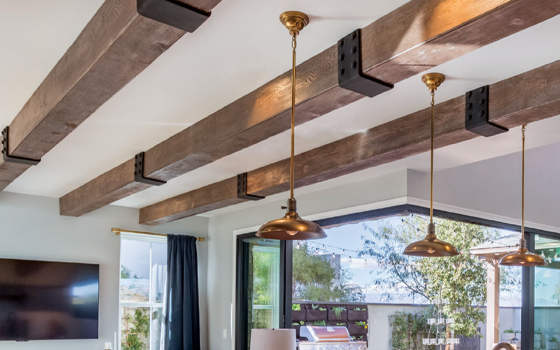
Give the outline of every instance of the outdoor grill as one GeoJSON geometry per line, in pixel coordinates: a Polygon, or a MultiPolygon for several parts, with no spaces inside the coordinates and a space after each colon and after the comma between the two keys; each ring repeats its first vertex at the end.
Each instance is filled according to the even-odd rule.
{"type": "Polygon", "coordinates": [[[348,329],[343,326],[301,326],[300,333],[299,350],[367,350],[367,343],[364,341],[353,341],[349,334],[348,329]]]}

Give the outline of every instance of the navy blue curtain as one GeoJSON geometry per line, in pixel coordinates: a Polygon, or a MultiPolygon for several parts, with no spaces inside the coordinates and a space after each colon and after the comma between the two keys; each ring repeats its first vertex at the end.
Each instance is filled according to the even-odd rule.
{"type": "Polygon", "coordinates": [[[165,338],[165,350],[200,350],[200,328],[199,311],[198,280],[196,238],[182,235],[168,235],[168,252],[167,263],[168,269],[166,299],[165,338]]]}

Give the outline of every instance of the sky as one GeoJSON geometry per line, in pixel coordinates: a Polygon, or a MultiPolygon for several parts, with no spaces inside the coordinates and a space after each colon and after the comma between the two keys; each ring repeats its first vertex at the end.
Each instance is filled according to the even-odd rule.
{"type": "MultiPolygon", "coordinates": [[[[371,272],[378,271],[379,267],[372,259],[362,258],[357,256],[358,252],[363,246],[363,238],[372,239],[371,233],[367,232],[364,227],[364,223],[369,226],[374,228],[388,224],[395,227],[402,225],[401,217],[396,216],[382,219],[366,221],[358,223],[345,225],[326,229],[327,238],[315,241],[307,241],[308,245],[313,249],[319,249],[319,254],[342,254],[341,259],[342,268],[348,269],[352,275],[350,283],[359,285],[363,288],[366,295],[366,302],[383,302],[384,299],[382,295],[387,289],[382,286],[372,286],[373,277],[371,272]]],[[[521,303],[521,295],[520,290],[509,293],[502,292],[500,303],[505,306],[516,306],[521,303]]],[[[417,298],[413,299],[404,293],[404,294],[395,295],[392,302],[397,303],[417,303],[422,301],[417,298]]],[[[500,230],[503,236],[512,233],[506,230],[500,230]]],[[[560,270],[557,275],[560,279],[560,270]]],[[[546,298],[551,293],[547,292],[546,298]]]]}

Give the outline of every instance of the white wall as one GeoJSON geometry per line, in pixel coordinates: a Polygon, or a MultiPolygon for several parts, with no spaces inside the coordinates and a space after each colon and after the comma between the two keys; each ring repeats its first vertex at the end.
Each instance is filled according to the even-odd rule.
{"type": "MultiPolygon", "coordinates": [[[[105,342],[113,342],[113,336],[118,327],[119,265],[120,239],[109,230],[113,227],[134,230],[207,236],[208,219],[199,217],[178,221],[169,225],[163,225],[153,229],[138,224],[138,210],[128,208],[109,206],[79,218],[64,217],[59,215],[59,207],[56,199],[3,192],[0,196],[0,257],[8,258],[91,263],[100,264],[100,316],[98,340],[32,341],[26,343],[0,342],[0,349],[13,350],[102,350],[105,342]]],[[[206,243],[198,243],[201,306],[200,304],[203,349],[207,349],[207,316],[206,281],[208,252],[206,243]]]]}
{"type": "MultiPolygon", "coordinates": [[[[434,201],[443,209],[453,210],[452,206],[463,212],[474,211],[496,219],[519,225],[521,217],[521,152],[516,153],[437,172],[434,177],[434,201]]],[[[560,152],[560,142],[526,151],[525,188],[525,210],[527,225],[549,231],[560,232],[560,217],[558,213],[560,209],[560,187],[558,183],[560,176],[560,164],[558,156],[560,152]]],[[[408,184],[408,196],[429,200],[429,174],[418,173],[413,171],[409,171],[408,184]]]]}

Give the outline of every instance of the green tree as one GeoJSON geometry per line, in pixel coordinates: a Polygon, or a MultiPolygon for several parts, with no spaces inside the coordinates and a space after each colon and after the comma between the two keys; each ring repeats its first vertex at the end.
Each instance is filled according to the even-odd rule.
{"type": "Polygon", "coordinates": [[[149,308],[138,308],[134,310],[134,317],[132,323],[132,328],[128,329],[128,322],[130,322],[130,318],[129,312],[131,309],[125,307],[123,311],[125,314],[124,318],[126,323],[126,327],[121,345],[123,350],[145,350],[149,348],[148,342],[149,336],[149,308]]]}
{"type": "Polygon", "coordinates": [[[273,301],[271,296],[275,295],[271,289],[278,286],[278,281],[271,281],[272,270],[274,268],[275,260],[279,259],[277,255],[266,252],[252,251],[253,265],[253,272],[254,276],[253,283],[253,300],[256,305],[271,305],[273,301]]]}
{"type": "Polygon", "coordinates": [[[345,302],[360,302],[364,300],[364,295],[360,287],[349,283],[353,275],[347,269],[341,268],[340,264],[336,264],[332,261],[330,255],[316,255],[312,254],[311,250],[304,242],[299,249],[294,249],[293,254],[292,295],[293,300],[304,300],[330,302],[334,301],[345,302]]]}
{"type": "Polygon", "coordinates": [[[135,274],[133,275],[131,270],[125,266],[123,265],[121,265],[121,279],[132,279],[130,278],[138,279],[142,279],[142,277],[135,274]]]}
{"type": "MultiPolygon", "coordinates": [[[[425,216],[412,215],[402,219],[402,225],[392,225],[387,221],[383,221],[375,228],[364,223],[365,230],[370,234],[369,238],[364,240],[363,252],[377,260],[381,268],[373,272],[373,284],[381,286],[389,286],[389,291],[384,296],[390,301],[390,291],[406,291],[409,295],[423,298],[434,304],[444,299],[449,303],[443,303],[441,311],[455,320],[455,324],[451,326],[456,335],[473,336],[478,334],[478,323],[485,320],[485,315],[477,306],[486,304],[486,268],[483,262],[469,252],[470,248],[488,240],[497,238],[499,231],[477,225],[442,219],[435,220],[437,234],[439,238],[452,244],[459,249],[460,255],[454,257],[438,258],[416,258],[403,255],[404,247],[410,243],[424,238],[428,220],[425,216]]],[[[509,273],[505,278],[506,283],[516,283],[516,279],[509,273]]]]}

